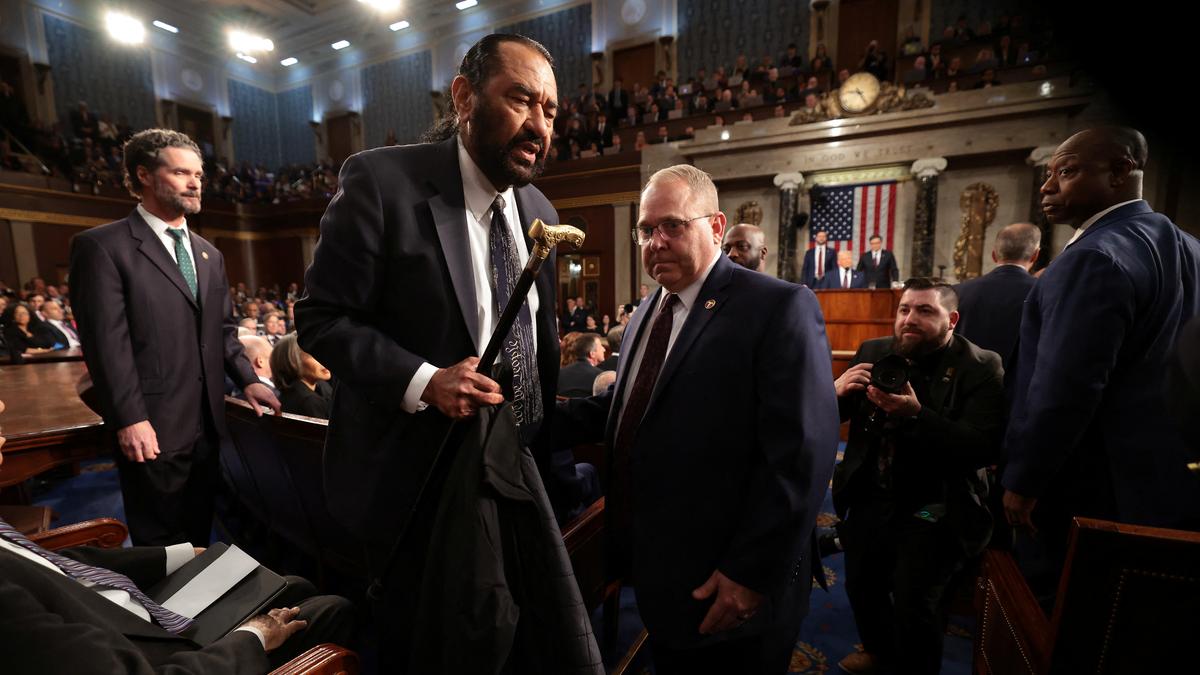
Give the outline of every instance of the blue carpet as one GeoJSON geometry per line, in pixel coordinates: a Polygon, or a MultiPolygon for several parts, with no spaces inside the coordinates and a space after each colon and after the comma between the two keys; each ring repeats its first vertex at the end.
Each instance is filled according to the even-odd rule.
{"type": "MultiPolygon", "coordinates": [[[[804,624],[793,656],[790,673],[801,675],[841,671],[836,664],[844,656],[860,647],[856,630],[844,587],[844,566],[841,553],[823,560],[831,589],[827,592],[815,587],[812,595],[810,613],[804,624]]],[[[51,507],[56,513],[55,526],[101,517],[125,518],[117,473],[111,461],[99,460],[85,463],[79,476],[37,482],[34,489],[35,504],[51,507]]],[[[946,638],[942,672],[946,675],[965,675],[971,672],[973,626],[962,617],[953,617],[946,638]]],[[[641,631],[642,625],[637,613],[635,595],[629,588],[622,591],[618,652],[623,653],[641,631]]],[[[817,524],[830,527],[835,521],[831,497],[828,492],[817,524]]],[[[593,619],[598,639],[603,639],[598,611],[593,619]]],[[[651,671],[643,665],[631,671],[639,674],[651,671]]]]}

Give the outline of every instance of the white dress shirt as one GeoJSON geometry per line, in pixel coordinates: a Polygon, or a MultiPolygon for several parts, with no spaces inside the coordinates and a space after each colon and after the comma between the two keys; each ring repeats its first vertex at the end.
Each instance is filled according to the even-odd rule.
{"type": "MultiPolygon", "coordinates": [[[[460,137],[457,142],[459,166],[463,184],[465,211],[472,275],[477,303],[476,310],[478,333],[472,337],[476,347],[476,355],[481,355],[498,324],[501,310],[497,308],[491,285],[490,233],[492,204],[497,194],[503,197],[505,205],[504,214],[519,255],[519,266],[523,268],[530,254],[526,243],[514,190],[511,186],[503,192],[498,193],[470,156],[460,137]]],[[[407,387],[402,402],[402,409],[411,414],[427,407],[420,399],[437,367],[427,362],[420,366],[407,387]]],[[[535,285],[530,288],[527,299],[533,326],[533,344],[536,354],[537,342],[537,313],[539,306],[537,289],[535,285]]]]}
{"type": "MultiPolygon", "coordinates": [[[[178,264],[175,254],[175,239],[166,232],[171,226],[145,209],[142,205],[138,203],[137,211],[151,228],[163,244],[171,258],[178,264]]],[[[196,266],[194,253],[191,246],[186,220],[185,218],[180,228],[184,234],[182,240],[187,251],[192,260],[194,270],[196,266]]]]}
{"type": "Polygon", "coordinates": [[[82,345],[77,338],[77,334],[74,329],[61,320],[46,319],[47,321],[61,332],[67,337],[70,348],[80,347],[82,345]]]}
{"type": "MultiPolygon", "coordinates": [[[[719,248],[703,273],[691,284],[677,293],[679,301],[673,309],[671,331],[663,363],[665,364],[680,332],[697,298],[704,283],[715,265],[723,254],[719,248]]],[[[646,314],[643,318],[645,329],[639,327],[640,334],[634,347],[632,361],[622,384],[623,392],[630,392],[634,384],[643,358],[645,346],[654,323],[670,292],[664,287],[654,307],[654,311],[646,314]]],[[[623,396],[621,414],[623,415],[626,396],[623,396]]],[[[645,300],[640,306],[648,306],[645,300]]]]}
{"type": "Polygon", "coordinates": [[[1064,250],[1078,239],[1089,227],[1112,211],[1119,208],[1139,201],[1144,201],[1141,199],[1135,199],[1113,205],[1092,216],[1081,225],[1076,231],[1072,237],[1064,246],[1064,250]]]}

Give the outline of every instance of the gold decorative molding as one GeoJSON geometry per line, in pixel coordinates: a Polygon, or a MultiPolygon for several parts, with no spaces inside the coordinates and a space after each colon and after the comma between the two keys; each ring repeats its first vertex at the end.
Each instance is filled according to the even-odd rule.
{"type": "Polygon", "coordinates": [[[960,196],[960,206],[962,210],[960,234],[954,245],[954,273],[959,282],[980,276],[982,268],[985,229],[995,220],[999,200],[997,191],[991,186],[985,183],[973,183],[965,188],[960,196]]]}
{"type": "Polygon", "coordinates": [[[109,219],[78,215],[20,209],[0,208],[0,218],[15,221],[21,221],[33,223],[43,223],[90,227],[105,224],[115,219],[109,219]]]}
{"type": "Polygon", "coordinates": [[[557,209],[565,209],[604,205],[612,205],[627,202],[637,202],[640,197],[640,191],[630,191],[566,198],[552,200],[552,205],[557,209]]]}
{"type": "Polygon", "coordinates": [[[913,178],[908,166],[904,165],[893,165],[891,166],[870,167],[839,171],[817,172],[805,175],[805,186],[807,190],[817,185],[830,186],[890,181],[907,181],[913,178]]]}
{"type": "Polygon", "coordinates": [[[199,234],[209,241],[214,241],[219,238],[234,239],[244,241],[258,241],[296,237],[302,238],[308,236],[315,237],[319,236],[319,228],[295,228],[267,231],[251,231],[229,230],[210,228],[197,228],[199,234]]]}

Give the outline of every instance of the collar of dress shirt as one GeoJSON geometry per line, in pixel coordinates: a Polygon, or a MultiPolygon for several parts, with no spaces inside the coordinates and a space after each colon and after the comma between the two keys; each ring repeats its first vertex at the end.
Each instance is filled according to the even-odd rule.
{"type": "Polygon", "coordinates": [[[1069,245],[1079,238],[1089,227],[1114,210],[1119,208],[1139,201],[1144,201],[1141,199],[1134,199],[1112,205],[1089,218],[1079,227],[1064,247],[1069,245]]]}
{"type": "MultiPolygon", "coordinates": [[[[677,293],[682,311],[687,312],[695,302],[705,281],[712,271],[722,254],[721,250],[718,248],[714,256],[709,263],[703,274],[689,285],[677,293]]],[[[661,308],[665,301],[669,292],[665,287],[661,296],[658,301],[656,309],[661,308]]]]}
{"type": "MultiPolygon", "coordinates": [[[[166,234],[167,229],[171,227],[164,221],[147,210],[143,205],[139,203],[136,208],[138,212],[160,239],[164,239],[167,235],[166,234]]],[[[186,218],[185,218],[181,227],[184,233],[188,234],[186,218]]]]}
{"type": "Polygon", "coordinates": [[[474,216],[476,222],[480,222],[489,211],[497,194],[503,195],[505,202],[506,217],[511,220],[510,211],[515,205],[513,190],[511,186],[506,190],[498,193],[490,181],[479,168],[469,154],[464,145],[460,135],[457,140],[458,154],[463,186],[466,209],[474,216]]]}

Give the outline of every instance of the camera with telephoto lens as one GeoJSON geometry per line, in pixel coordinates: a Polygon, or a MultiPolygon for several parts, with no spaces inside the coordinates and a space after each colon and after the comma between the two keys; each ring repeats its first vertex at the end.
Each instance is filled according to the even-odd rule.
{"type": "MultiPolygon", "coordinates": [[[[905,358],[892,352],[875,363],[872,368],[870,385],[886,393],[896,395],[902,393],[909,378],[909,363],[905,358]]],[[[864,430],[870,433],[877,434],[883,431],[883,426],[887,419],[887,413],[868,401],[864,401],[864,405],[868,407],[869,411],[863,423],[864,430]]]]}

